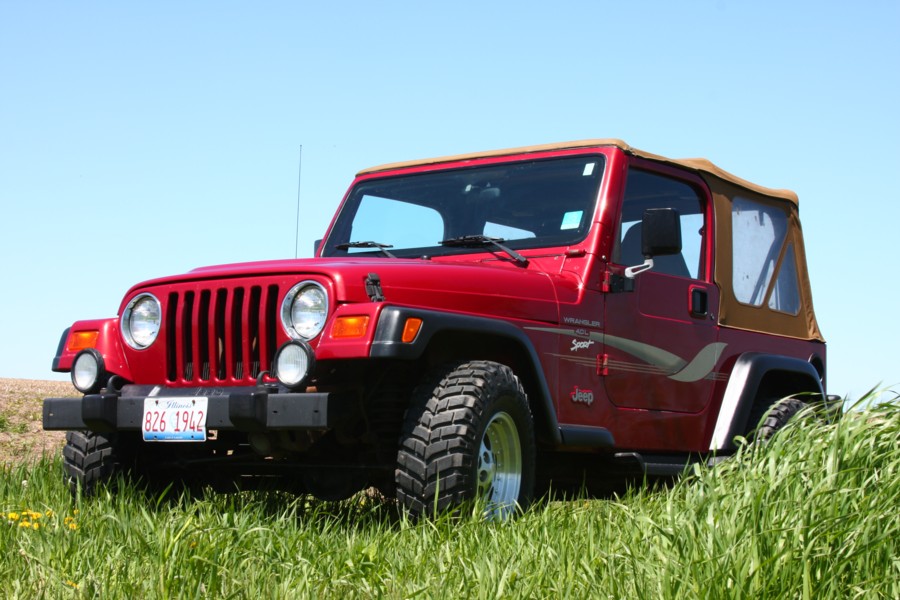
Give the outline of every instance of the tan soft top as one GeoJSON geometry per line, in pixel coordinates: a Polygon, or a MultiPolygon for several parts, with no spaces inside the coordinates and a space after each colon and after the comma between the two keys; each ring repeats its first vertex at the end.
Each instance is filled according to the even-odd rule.
{"type": "MultiPolygon", "coordinates": [[[[799,219],[798,196],[790,190],[766,188],[740,178],[701,158],[673,159],[635,149],[619,139],[593,139],[586,140],[524,147],[394,163],[365,169],[359,175],[373,174],[390,170],[467,161],[484,158],[588,148],[615,147],[630,155],[690,170],[697,173],[709,186],[716,214],[716,255],[714,279],[721,291],[718,318],[719,325],[804,339],[824,341],[816,322],[799,219]],[[789,217],[789,228],[781,254],[789,245],[793,247],[800,299],[800,308],[797,314],[788,314],[770,309],[767,305],[753,306],[741,303],[735,296],[732,287],[733,270],[732,223],[731,214],[733,201],[739,197],[748,197],[763,202],[783,202],[789,217]]],[[[769,286],[774,286],[775,276],[769,286]]]]}
{"type": "Polygon", "coordinates": [[[611,138],[609,139],[592,139],[488,151],[392,163],[373,167],[361,170],[358,175],[370,174],[390,170],[445,163],[467,161],[482,158],[594,147],[614,146],[629,154],[643,158],[671,164],[705,174],[711,175],[740,187],[751,190],[763,195],[788,200],[797,205],[798,197],[793,191],[782,189],[773,189],[758,185],[738,177],[720,168],[708,160],[701,158],[673,159],[636,149],[621,140],[611,138]]]}

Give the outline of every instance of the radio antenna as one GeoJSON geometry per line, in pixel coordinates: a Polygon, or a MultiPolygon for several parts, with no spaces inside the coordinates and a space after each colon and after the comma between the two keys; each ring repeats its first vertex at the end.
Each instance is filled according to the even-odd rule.
{"type": "Polygon", "coordinates": [[[300,217],[300,191],[302,159],[302,145],[300,145],[300,150],[298,160],[298,172],[297,195],[297,211],[296,222],[295,245],[295,259],[298,258],[299,252],[299,239],[300,217]]]}

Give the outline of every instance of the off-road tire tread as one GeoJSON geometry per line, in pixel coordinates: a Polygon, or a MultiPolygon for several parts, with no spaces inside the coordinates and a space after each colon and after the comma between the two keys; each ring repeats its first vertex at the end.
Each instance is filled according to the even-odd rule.
{"type": "Polygon", "coordinates": [[[66,436],[66,444],[62,450],[65,478],[66,482],[72,494],[76,494],[80,485],[83,494],[90,495],[95,491],[99,485],[109,482],[120,472],[120,465],[116,453],[116,449],[112,439],[98,433],[78,431],[67,431],[66,436]]]}
{"type": "Polygon", "coordinates": [[[406,412],[395,474],[397,498],[412,516],[420,516],[445,511],[471,499],[475,488],[473,463],[480,441],[476,437],[491,403],[507,394],[515,396],[527,416],[519,426],[523,457],[523,489],[519,504],[530,502],[534,476],[534,429],[526,397],[520,382],[508,366],[488,361],[454,362],[430,374],[414,391],[411,406],[406,412]]]}
{"type": "Polygon", "coordinates": [[[790,420],[807,407],[807,403],[797,398],[789,397],[777,401],[764,410],[765,418],[760,423],[759,421],[762,415],[756,414],[756,421],[751,421],[751,426],[756,428],[751,437],[755,441],[764,441],[770,439],[780,430],[785,427],[790,420]]]}

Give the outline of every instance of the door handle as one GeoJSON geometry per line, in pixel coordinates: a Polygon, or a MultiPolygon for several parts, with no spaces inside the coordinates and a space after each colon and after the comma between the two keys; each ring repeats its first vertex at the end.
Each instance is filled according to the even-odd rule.
{"type": "Polygon", "coordinates": [[[692,317],[699,318],[705,318],[709,315],[708,298],[708,294],[706,290],[702,288],[692,288],[690,294],[690,313],[692,317]]]}

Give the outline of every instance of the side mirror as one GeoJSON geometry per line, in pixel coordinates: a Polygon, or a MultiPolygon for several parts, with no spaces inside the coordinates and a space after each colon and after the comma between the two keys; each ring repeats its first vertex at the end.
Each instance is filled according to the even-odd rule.
{"type": "Polygon", "coordinates": [[[624,273],[626,278],[633,279],[640,273],[653,268],[653,256],[660,256],[678,254],[682,251],[681,226],[679,212],[672,208],[654,208],[645,210],[642,218],[641,229],[642,238],[641,243],[642,253],[646,259],[643,264],[626,268],[624,273]]]}
{"type": "Polygon", "coordinates": [[[323,239],[318,239],[314,241],[314,247],[313,256],[318,256],[319,250],[323,241],[323,239]]]}
{"type": "Polygon", "coordinates": [[[645,209],[642,221],[642,253],[647,259],[656,256],[679,254],[682,250],[681,224],[678,211],[670,208],[645,209]]]}

